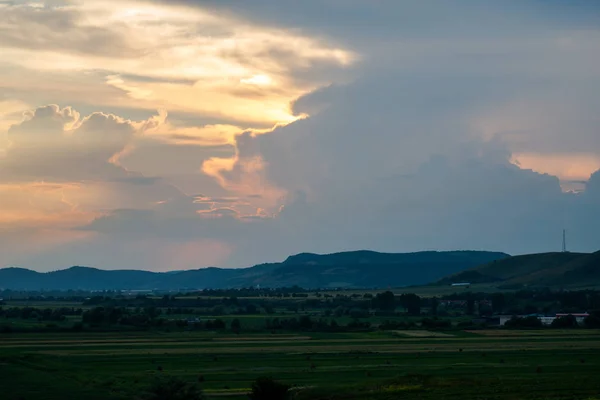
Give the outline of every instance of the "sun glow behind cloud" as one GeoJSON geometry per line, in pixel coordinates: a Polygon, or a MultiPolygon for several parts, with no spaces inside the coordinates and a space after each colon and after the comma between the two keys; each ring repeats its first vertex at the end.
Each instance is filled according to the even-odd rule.
{"type": "MultiPolygon", "coordinates": [[[[0,20],[0,49],[10,64],[41,73],[53,73],[79,75],[88,71],[105,77],[96,84],[110,86],[122,92],[128,99],[128,105],[150,109],[165,108],[171,111],[199,112],[208,115],[257,124],[261,126],[292,122],[294,118],[288,104],[299,96],[327,82],[317,77],[312,81],[295,77],[321,63],[343,67],[351,65],[356,57],[349,51],[330,46],[312,38],[215,15],[196,8],[152,4],[144,1],[124,1],[114,8],[114,2],[92,0],[69,2],[67,6],[19,5],[7,8],[0,20]],[[27,42],[23,40],[24,35],[44,38],[27,42]],[[65,25],[63,29],[57,29],[53,24],[65,25]]],[[[75,100],[107,104],[112,99],[99,97],[75,100]]]]}
{"type": "Polygon", "coordinates": [[[243,83],[253,85],[268,85],[273,83],[272,79],[269,76],[265,75],[255,75],[249,78],[243,79],[242,78],[241,83],[243,83]]]}
{"type": "MultiPolygon", "coordinates": [[[[353,53],[311,37],[214,14],[197,7],[186,7],[135,0],[119,2],[100,0],[3,3],[0,18],[0,86],[18,94],[21,100],[0,100],[0,157],[13,156],[7,160],[15,165],[15,151],[27,151],[53,167],[26,172],[32,178],[42,171],[58,170],[69,164],[60,154],[106,148],[105,153],[98,153],[98,167],[119,170],[121,159],[136,149],[139,138],[177,146],[236,146],[235,136],[249,129],[258,134],[299,119],[291,112],[290,103],[301,95],[330,82],[327,76],[302,76],[317,66],[327,66],[334,70],[350,66],[356,58],[353,53]],[[63,96],[69,103],[45,109],[58,113],[50,121],[64,120],[54,133],[30,133],[29,122],[36,116],[27,110],[45,97],[54,102],[63,96]],[[84,117],[74,111],[81,103],[88,108],[117,107],[139,110],[162,111],[147,120],[132,121],[110,114],[97,113],[84,117]],[[112,120],[94,129],[104,130],[127,126],[135,134],[126,142],[109,143],[120,138],[112,134],[73,134],[90,118],[112,120]],[[212,122],[202,125],[182,123],[169,115],[195,114],[212,122]],[[19,126],[18,135],[12,134],[19,145],[10,152],[11,142],[6,134],[11,125],[19,126]],[[70,119],[60,113],[76,113],[70,119]],[[85,140],[87,144],[79,147],[78,141],[85,140]]],[[[83,174],[86,183],[54,175],[42,185],[31,181],[16,181],[11,177],[10,185],[1,188],[6,198],[19,199],[20,208],[4,207],[0,220],[14,224],[38,221],[41,227],[60,219],[73,225],[123,203],[123,196],[114,199],[115,186],[83,174]],[[53,178],[60,180],[59,189],[51,190],[53,178]]],[[[213,157],[204,165],[204,171],[228,169],[237,159],[213,157]]],[[[188,174],[202,174],[202,160],[198,160],[197,168],[188,174]]],[[[225,181],[217,179],[217,183],[225,185],[225,181]]],[[[219,175],[209,173],[210,179],[219,175]]]]}
{"type": "MultiPolygon", "coordinates": [[[[522,168],[552,175],[559,177],[563,183],[563,189],[568,190],[573,190],[573,182],[583,182],[588,180],[592,174],[600,169],[600,155],[591,153],[571,154],[514,153],[512,156],[511,162],[522,168]]],[[[581,190],[584,185],[579,185],[581,190]]]]}

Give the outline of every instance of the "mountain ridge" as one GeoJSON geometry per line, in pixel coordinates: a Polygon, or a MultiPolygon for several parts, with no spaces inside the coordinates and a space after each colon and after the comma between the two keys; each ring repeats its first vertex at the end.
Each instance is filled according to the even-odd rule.
{"type": "Polygon", "coordinates": [[[490,262],[449,276],[440,280],[437,284],[448,284],[458,282],[485,283],[507,288],[533,287],[568,288],[575,287],[579,288],[600,286],[600,251],[593,253],[573,253],[569,252],[553,253],[545,253],[515,256],[490,262]]]}
{"type": "Polygon", "coordinates": [[[22,268],[15,267],[0,269],[0,289],[27,290],[166,290],[249,287],[258,285],[266,287],[300,286],[306,288],[342,287],[346,288],[404,286],[430,283],[454,273],[486,263],[508,257],[506,253],[477,251],[460,251],[440,252],[432,251],[408,253],[382,253],[364,250],[325,254],[301,253],[290,256],[282,262],[257,264],[251,267],[236,269],[228,269],[212,267],[192,270],[157,272],[137,270],[104,270],[96,268],[76,266],[65,269],[42,273],[22,268]]]}

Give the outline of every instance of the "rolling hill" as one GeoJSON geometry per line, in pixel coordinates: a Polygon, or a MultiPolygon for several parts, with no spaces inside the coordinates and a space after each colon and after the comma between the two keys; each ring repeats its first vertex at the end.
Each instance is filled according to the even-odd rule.
{"type": "Polygon", "coordinates": [[[443,252],[425,252],[396,254],[365,251],[356,251],[323,255],[304,253],[292,256],[280,263],[263,264],[241,269],[206,268],[195,270],[160,273],[130,270],[105,270],[83,267],[77,267],[46,273],[42,273],[20,268],[10,268],[0,269],[0,289],[29,290],[64,290],[69,289],[92,290],[114,290],[118,289],[139,290],[170,290],[261,286],[266,287],[300,286],[306,288],[376,288],[395,287],[424,284],[436,281],[447,275],[509,257],[505,253],[469,251],[443,252]]]}
{"type": "Polygon", "coordinates": [[[548,253],[517,256],[496,260],[481,266],[454,274],[439,281],[438,284],[449,284],[459,282],[468,282],[474,284],[489,284],[501,288],[540,287],[563,288],[591,288],[600,286],[600,252],[590,254],[584,253],[548,253]]]}

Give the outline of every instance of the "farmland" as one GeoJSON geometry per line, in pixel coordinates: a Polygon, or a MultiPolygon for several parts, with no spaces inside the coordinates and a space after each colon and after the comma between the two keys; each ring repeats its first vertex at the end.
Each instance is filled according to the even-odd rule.
{"type": "Polygon", "coordinates": [[[200,384],[208,398],[244,398],[252,381],[263,374],[295,386],[297,399],[328,398],[354,398],[391,399],[401,395],[406,398],[465,398],[466,393],[477,398],[501,399],[526,398],[552,399],[573,398],[587,399],[600,393],[600,332],[595,330],[490,331],[438,333],[420,330],[401,332],[271,334],[238,335],[203,332],[142,332],[3,335],[0,344],[0,382],[4,399],[48,400],[69,398],[104,399],[136,399],[157,375],[171,375],[200,384]]]}
{"type": "Polygon", "coordinates": [[[244,399],[254,380],[265,375],[290,386],[295,399],[393,399],[400,398],[437,399],[441,398],[516,399],[592,399],[600,393],[600,336],[598,311],[593,311],[583,324],[560,324],[528,330],[530,319],[515,320],[510,329],[497,327],[492,321],[501,313],[519,314],[525,311],[572,312],[579,310],[598,310],[600,295],[595,291],[489,293],[466,290],[442,297],[420,297],[414,293],[370,292],[309,292],[294,288],[275,291],[254,289],[191,293],[132,295],[114,292],[96,293],[24,293],[6,292],[0,308],[0,384],[3,400],[49,400],[69,398],[92,400],[145,400],[152,383],[171,377],[200,387],[208,399],[244,399]]]}

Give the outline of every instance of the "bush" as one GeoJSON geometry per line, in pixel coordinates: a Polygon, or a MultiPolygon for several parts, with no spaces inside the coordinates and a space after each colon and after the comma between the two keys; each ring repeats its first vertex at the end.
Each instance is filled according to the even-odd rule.
{"type": "Polygon", "coordinates": [[[252,385],[251,393],[247,396],[252,400],[286,400],[290,398],[290,386],[276,381],[268,377],[260,377],[252,385]]]}

